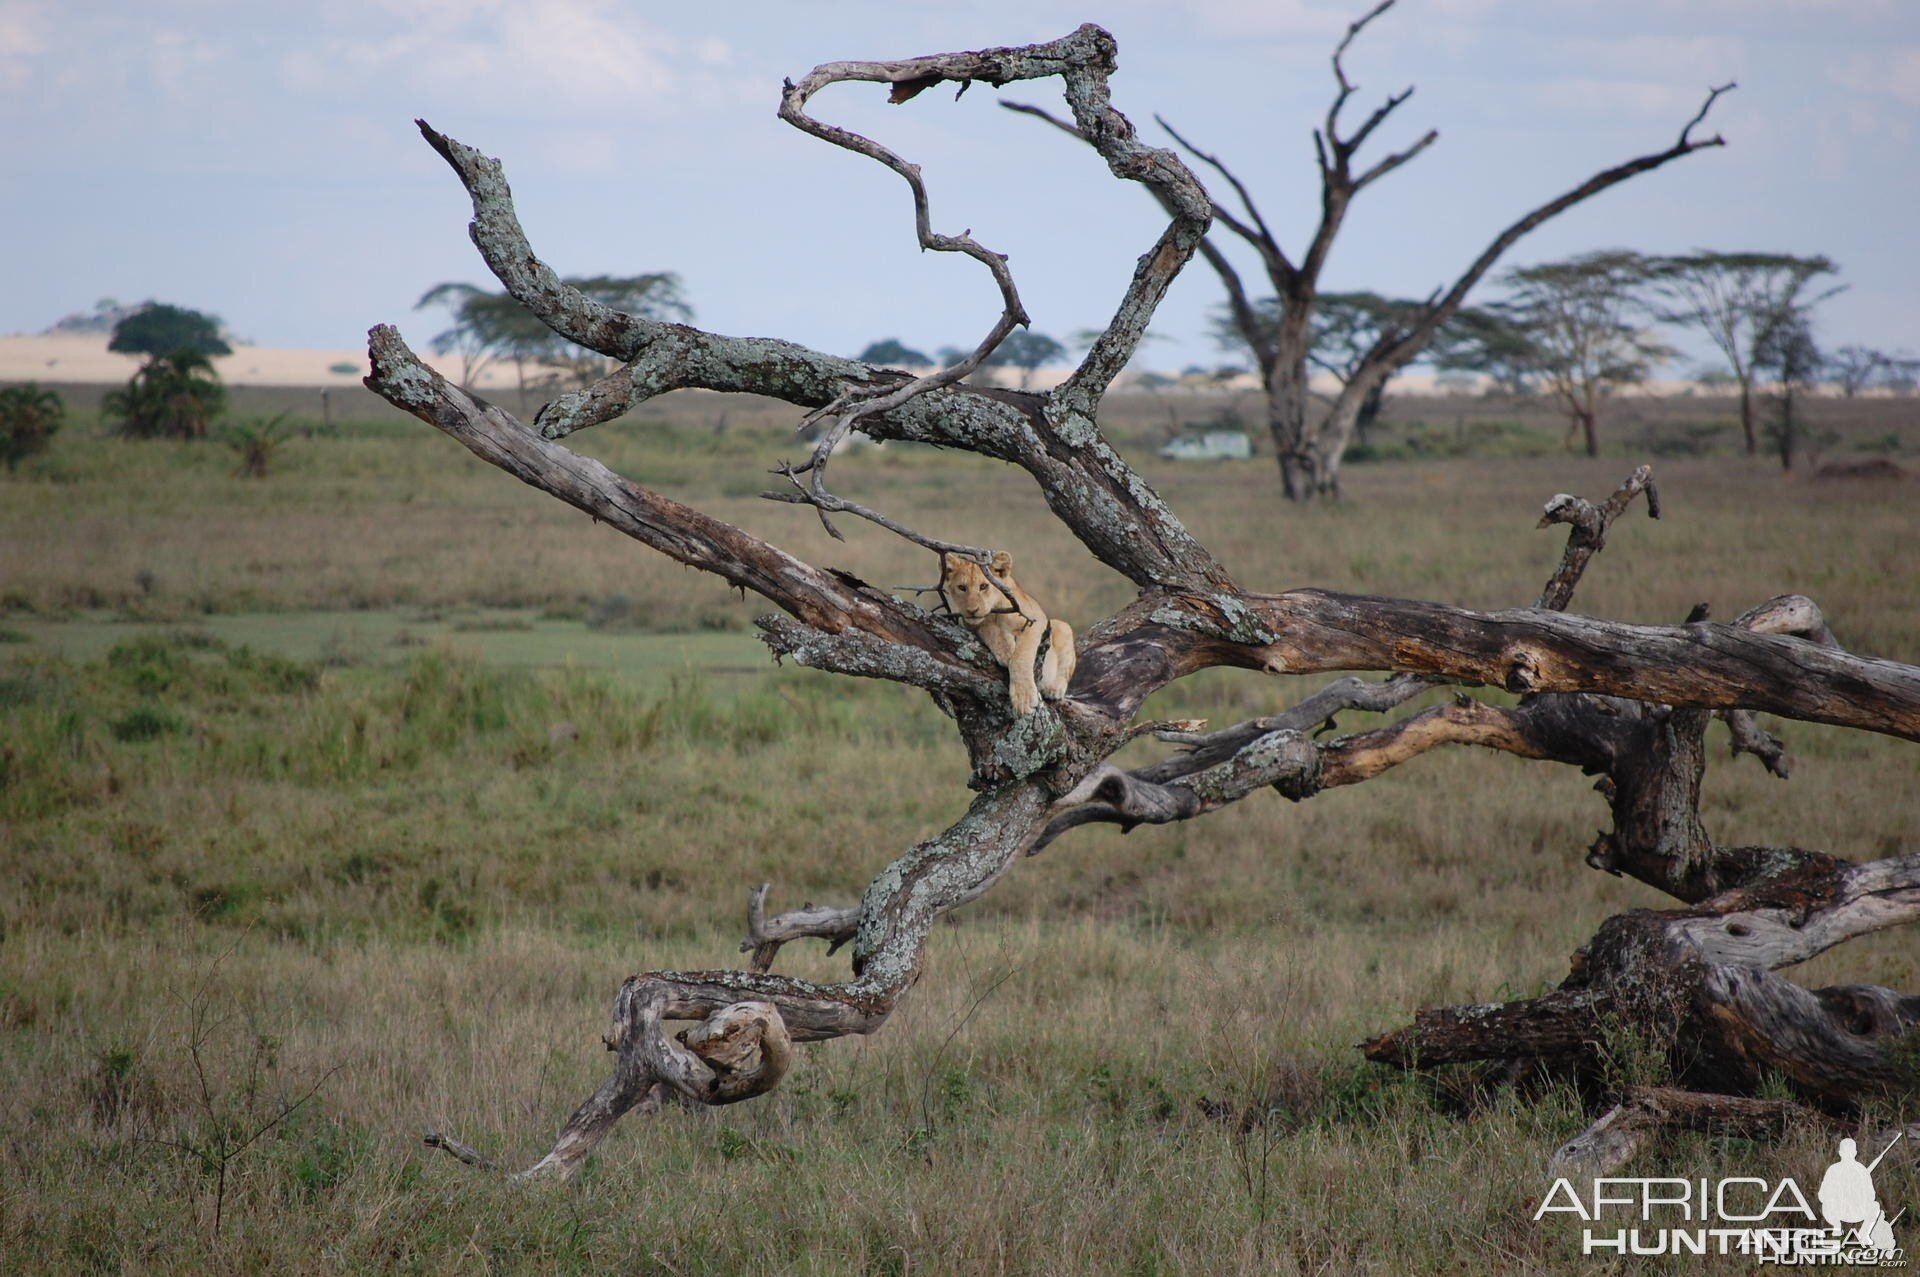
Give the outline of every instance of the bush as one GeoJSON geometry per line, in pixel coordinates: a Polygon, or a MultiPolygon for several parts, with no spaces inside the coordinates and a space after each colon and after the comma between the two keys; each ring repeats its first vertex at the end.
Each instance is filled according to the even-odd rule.
{"type": "Polygon", "coordinates": [[[41,389],[35,382],[0,390],[0,460],[4,460],[9,472],[14,472],[21,461],[44,451],[64,421],[64,403],[57,393],[41,389]]]}
{"type": "Polygon", "coordinates": [[[155,704],[142,704],[111,724],[110,729],[116,740],[131,743],[147,741],[166,735],[179,733],[186,730],[187,724],[181,716],[163,706],[155,704]]]}
{"type": "Polygon", "coordinates": [[[287,415],[283,413],[269,420],[253,420],[233,425],[221,433],[221,440],[235,453],[238,461],[234,477],[251,478],[265,478],[268,474],[273,456],[286,439],[284,425],[287,415]]]}
{"type": "Polygon", "coordinates": [[[1705,456],[1716,450],[1716,440],[1731,429],[1735,423],[1723,421],[1708,421],[1656,427],[1650,425],[1640,433],[1639,448],[1648,454],[1661,458],[1705,456]]]}
{"type": "Polygon", "coordinates": [[[166,438],[188,440],[206,437],[211,424],[225,407],[226,391],[207,357],[189,350],[154,357],[132,376],[126,387],[110,394],[102,401],[103,412],[113,422],[116,433],[127,438],[166,438]]]}

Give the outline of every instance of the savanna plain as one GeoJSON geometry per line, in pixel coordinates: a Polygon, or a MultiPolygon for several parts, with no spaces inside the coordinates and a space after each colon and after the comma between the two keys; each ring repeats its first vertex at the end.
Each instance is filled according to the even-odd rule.
{"type": "MultiPolygon", "coordinates": [[[[1572,770],[1459,748],[1295,806],[1271,794],[1178,827],[1076,831],[938,929],[922,981],[880,1034],[806,1049],[779,1091],[741,1106],[629,1119],[572,1185],[513,1185],[422,1146],[423,1130],[445,1129],[507,1165],[528,1163],[603,1074],[609,1001],[630,972],[737,964],[748,887],[770,880],[772,906],[851,901],[884,863],[964,810],[965,757],[947,723],[919,692],[774,666],[751,637],[754,606],[485,467],[427,427],[356,401],[277,450],[267,479],[240,479],[220,446],[116,441],[80,403],[50,452],[0,480],[0,1262],[6,1273],[1711,1272],[1732,1261],[1583,1258],[1566,1216],[1535,1222],[1549,1152],[1590,1120],[1565,1087],[1482,1088],[1369,1067],[1352,1046],[1432,1005],[1527,996],[1555,983],[1602,918],[1665,900],[1582,862],[1605,807],[1572,770]]],[[[1794,478],[1730,450],[1730,404],[1688,399],[1623,408],[1603,458],[1572,457],[1539,411],[1472,400],[1398,400],[1337,506],[1285,508],[1271,462],[1158,462],[1158,438],[1225,401],[1141,396],[1114,404],[1109,433],[1242,582],[1257,589],[1315,585],[1492,607],[1532,604],[1564,541],[1532,524],[1551,493],[1606,494],[1639,460],[1654,460],[1664,517],[1623,519],[1574,599],[1577,612],[1670,624],[1704,599],[1722,620],[1783,591],[1812,595],[1852,650],[1920,662],[1920,483],[1794,478]]],[[[809,512],[760,500],[796,414],[758,401],[686,394],[573,441],[633,478],[878,584],[931,583],[932,557],[869,526],[831,543],[809,512]]],[[[1920,812],[1920,754],[1888,738],[1772,721],[1798,762],[1790,782],[1716,756],[1702,814],[1721,841],[1794,843],[1861,860],[1910,850],[1920,812]]],[[[1125,602],[1128,588],[1061,533],[1022,474],[975,459],[889,444],[836,461],[836,488],[944,537],[1012,548],[1024,585],[1080,626],[1125,602]]],[[[1632,1173],[1819,1181],[1832,1136],[1812,1127],[1771,1142],[1670,1135],[1632,1173]]],[[[1175,684],[1147,712],[1224,724],[1295,702],[1311,685],[1233,672],[1175,684]]],[[[1829,403],[1831,457],[1920,448],[1914,400],[1829,403]]],[[[1799,975],[1920,989],[1920,943],[1899,931],[1848,945],[1799,975]]],[[[807,941],[783,950],[777,970],[833,979],[846,961],[807,941]]],[[[1882,1202],[1920,1204],[1920,1156],[1878,1171],[1882,1202]]],[[[1647,1067],[1626,1040],[1599,1048],[1622,1083],[1647,1067]]],[[[257,393],[237,409],[311,411],[306,396],[257,393]]]]}

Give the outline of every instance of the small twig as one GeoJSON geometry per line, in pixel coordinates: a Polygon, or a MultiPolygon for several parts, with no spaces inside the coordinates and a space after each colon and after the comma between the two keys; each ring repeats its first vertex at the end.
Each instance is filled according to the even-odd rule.
{"type": "Polygon", "coordinates": [[[984,548],[927,536],[877,511],[815,488],[811,489],[800,484],[797,475],[805,471],[782,466],[774,472],[787,478],[794,486],[794,492],[766,491],[758,494],[764,499],[785,503],[814,506],[820,513],[826,530],[837,539],[845,539],[824,517],[829,513],[847,513],[870,521],[907,540],[937,553],[950,553],[983,563],[992,552],[984,548]]]}
{"type": "Polygon", "coordinates": [[[423,1142],[427,1147],[438,1148],[466,1164],[487,1171],[499,1171],[499,1167],[472,1147],[450,1136],[437,1131],[428,1130],[424,1135],[423,1142]]]}
{"type": "Polygon", "coordinates": [[[1724,145],[1724,140],[1719,134],[1707,141],[1695,144],[1690,139],[1691,130],[1703,122],[1719,96],[1738,87],[1736,80],[1711,89],[1708,96],[1695,116],[1683,127],[1677,143],[1677,147],[1724,145]]]}
{"type": "Polygon", "coordinates": [[[1343,68],[1343,56],[1354,40],[1368,24],[1392,7],[1396,0],[1382,0],[1373,9],[1352,23],[1332,54],[1331,63],[1339,90],[1327,114],[1324,129],[1327,142],[1334,147],[1340,169],[1344,170],[1348,158],[1359,141],[1371,127],[1371,123],[1351,142],[1342,142],[1337,133],[1337,116],[1358,87],[1349,81],[1343,68]]]}
{"type": "Polygon", "coordinates": [[[933,1124],[931,1114],[930,1093],[934,1072],[944,1054],[958,1034],[964,1029],[987,999],[1019,971],[1020,965],[1016,963],[1010,966],[996,979],[974,998],[966,1011],[945,1037],[935,1052],[923,1078],[922,1099],[923,1125],[931,1131],[933,1124]]]}
{"type": "MultiPolygon", "coordinates": [[[[1234,189],[1251,225],[1242,221],[1215,201],[1213,207],[1214,217],[1258,249],[1264,257],[1280,254],[1277,242],[1245,185],[1216,155],[1201,150],[1180,133],[1163,115],[1155,114],[1155,121],[1184,150],[1219,173],[1234,189]]],[[[1048,118],[1045,113],[1029,108],[1016,108],[1048,118]]]]}

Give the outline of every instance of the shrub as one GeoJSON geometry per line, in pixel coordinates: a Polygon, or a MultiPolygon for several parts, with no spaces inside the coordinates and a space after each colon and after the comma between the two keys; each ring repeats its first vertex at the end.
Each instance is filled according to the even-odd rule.
{"type": "Polygon", "coordinates": [[[115,423],[115,432],[126,438],[166,438],[188,440],[206,437],[210,425],[225,407],[226,391],[206,356],[189,350],[154,357],[132,376],[126,387],[106,396],[102,404],[105,415],[115,423]]]}
{"type": "Polygon", "coordinates": [[[180,733],[186,730],[186,723],[178,714],[158,704],[142,704],[111,724],[111,731],[117,741],[132,743],[154,740],[164,735],[180,733]]]}
{"type": "Polygon", "coordinates": [[[222,432],[221,439],[239,458],[234,477],[251,478],[267,478],[273,456],[286,439],[284,428],[286,417],[284,413],[269,420],[253,420],[233,425],[222,432]]]}
{"type": "Polygon", "coordinates": [[[51,438],[64,422],[65,408],[59,395],[31,383],[0,390],[0,460],[4,460],[9,472],[15,471],[20,462],[45,450],[51,438]]]}

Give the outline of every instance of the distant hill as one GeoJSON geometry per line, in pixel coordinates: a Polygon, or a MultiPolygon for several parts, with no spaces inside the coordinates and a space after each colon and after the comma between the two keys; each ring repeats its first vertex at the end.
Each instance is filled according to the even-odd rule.
{"type": "Polygon", "coordinates": [[[147,303],[122,304],[111,298],[104,298],[96,302],[91,312],[77,311],[64,316],[44,331],[43,335],[108,334],[123,319],[134,313],[147,303]]]}

